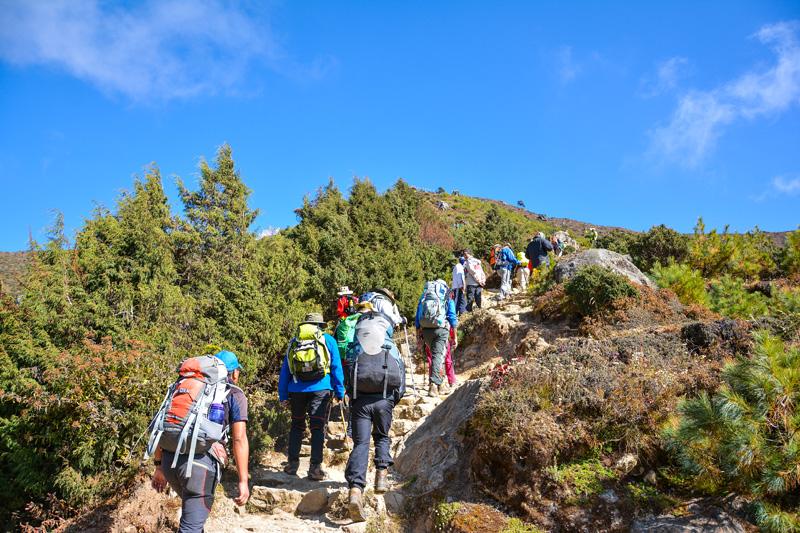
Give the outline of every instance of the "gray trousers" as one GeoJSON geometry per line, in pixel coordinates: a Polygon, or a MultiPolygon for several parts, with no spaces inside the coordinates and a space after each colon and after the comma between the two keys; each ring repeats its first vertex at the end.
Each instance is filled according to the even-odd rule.
{"type": "Polygon", "coordinates": [[[216,461],[208,454],[201,455],[194,458],[191,477],[184,477],[187,464],[187,455],[181,455],[175,468],[171,467],[174,456],[172,452],[163,451],[162,458],[162,466],[165,477],[172,488],[182,498],[182,511],[178,533],[202,533],[214,501],[214,493],[218,479],[218,470],[216,461]]]}
{"type": "Polygon", "coordinates": [[[500,293],[500,298],[503,299],[508,296],[511,292],[512,284],[512,271],[508,269],[503,267],[499,272],[501,280],[500,293]]]}
{"type": "Polygon", "coordinates": [[[449,341],[449,330],[446,328],[422,328],[422,334],[424,343],[430,349],[432,358],[430,372],[430,381],[439,386],[443,381],[442,369],[445,358],[447,345],[449,341]]]}

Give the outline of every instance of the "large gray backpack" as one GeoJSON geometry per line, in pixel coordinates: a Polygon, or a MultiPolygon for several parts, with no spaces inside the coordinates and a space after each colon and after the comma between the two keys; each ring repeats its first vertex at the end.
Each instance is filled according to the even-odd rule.
{"type": "Polygon", "coordinates": [[[354,339],[347,352],[348,388],[352,398],[356,399],[359,393],[366,394],[381,394],[385,399],[390,394],[398,399],[403,397],[405,389],[405,367],[395,344],[391,337],[392,327],[392,320],[382,313],[372,311],[362,314],[356,325],[354,339]]]}
{"type": "Polygon", "coordinates": [[[227,382],[227,369],[223,361],[211,355],[185,359],[178,369],[179,377],[169,388],[157,413],[149,425],[150,436],[145,456],[146,460],[158,447],[174,453],[174,459],[171,466],[175,469],[179,455],[188,455],[185,477],[190,478],[195,455],[207,452],[215,442],[222,441],[225,436],[225,426],[209,419],[209,411],[212,404],[224,404],[230,391],[234,386],[227,382]]]}
{"type": "Polygon", "coordinates": [[[440,279],[434,281],[426,282],[420,302],[422,306],[420,318],[420,324],[422,328],[438,328],[447,327],[446,313],[447,295],[449,289],[447,283],[440,279]]]}

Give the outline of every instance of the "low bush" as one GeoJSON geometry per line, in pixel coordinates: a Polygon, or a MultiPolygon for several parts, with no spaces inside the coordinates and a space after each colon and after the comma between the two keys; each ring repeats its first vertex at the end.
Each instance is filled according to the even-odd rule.
{"type": "Polygon", "coordinates": [[[769,310],[767,297],[760,293],[756,292],[751,293],[747,291],[743,282],[729,275],[725,275],[710,285],[709,294],[709,303],[712,310],[725,316],[734,318],[751,319],[767,315],[769,310]]]}
{"type": "Polygon", "coordinates": [[[629,282],[626,278],[607,269],[596,265],[591,265],[582,269],[565,283],[565,292],[571,302],[582,316],[590,316],[611,310],[614,303],[619,300],[637,296],[638,292],[629,282]]]}
{"type": "Polygon", "coordinates": [[[651,272],[651,276],[656,283],[662,288],[670,289],[684,305],[708,305],[708,297],[705,286],[705,281],[699,271],[686,264],[672,262],[665,266],[659,264],[654,266],[651,272]]]}
{"type": "Polygon", "coordinates": [[[657,265],[665,265],[671,262],[682,262],[688,253],[688,238],[674,230],[663,225],[653,227],[647,232],[636,236],[629,245],[629,252],[634,263],[644,271],[650,271],[657,265]]]}
{"type": "Polygon", "coordinates": [[[758,524],[765,531],[783,532],[800,530],[800,447],[800,413],[796,410],[800,399],[800,349],[788,347],[777,337],[762,333],[756,336],[756,348],[752,358],[744,358],[726,367],[723,373],[724,384],[715,395],[701,394],[682,403],[678,410],[679,416],[664,432],[670,449],[683,469],[695,478],[696,487],[722,493],[732,491],[754,499],[758,524]]]}
{"type": "Polygon", "coordinates": [[[598,237],[594,244],[595,248],[607,249],[625,255],[629,254],[631,245],[637,238],[637,234],[636,233],[615,229],[610,232],[598,237]]]}

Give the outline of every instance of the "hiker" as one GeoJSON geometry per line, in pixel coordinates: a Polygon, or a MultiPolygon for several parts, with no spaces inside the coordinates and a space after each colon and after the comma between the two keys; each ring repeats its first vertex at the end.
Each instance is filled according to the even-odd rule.
{"type": "Polygon", "coordinates": [[[343,319],[350,315],[354,314],[359,300],[349,288],[348,286],[342,286],[337,293],[338,298],[337,301],[337,316],[339,319],[343,319]]]}
{"type": "Polygon", "coordinates": [[[390,290],[386,288],[378,288],[362,295],[360,302],[367,302],[371,304],[372,308],[376,311],[384,314],[391,319],[393,329],[405,323],[405,319],[401,316],[397,306],[394,293],[390,290]]]}
{"type": "Polygon", "coordinates": [[[550,242],[553,247],[554,255],[558,258],[563,255],[564,245],[563,241],[554,234],[550,238],[550,242]]]}
{"type": "Polygon", "coordinates": [[[505,243],[505,245],[494,254],[496,259],[494,267],[500,276],[501,280],[500,292],[498,298],[499,301],[504,300],[511,292],[512,273],[519,263],[509,243],[505,243]]]}
{"type": "Polygon", "coordinates": [[[444,381],[441,371],[446,355],[447,342],[451,342],[455,348],[457,344],[456,333],[458,322],[454,301],[450,298],[446,282],[440,279],[426,283],[418,303],[415,319],[415,324],[418,334],[418,346],[424,346],[431,350],[432,362],[429,368],[429,396],[436,397],[440,394],[445,394],[449,391],[449,387],[444,381]]]}
{"type": "Polygon", "coordinates": [[[591,247],[594,247],[599,237],[598,231],[594,227],[590,227],[589,229],[585,231],[584,236],[585,238],[589,239],[591,243],[591,247]]]}
{"type": "Polygon", "coordinates": [[[455,303],[457,316],[463,313],[466,309],[465,280],[465,272],[464,265],[465,261],[463,257],[459,257],[454,266],[452,273],[451,296],[455,303]]]}
{"type": "Polygon", "coordinates": [[[527,291],[527,289],[530,273],[528,266],[530,262],[524,252],[517,252],[517,258],[519,262],[519,265],[516,270],[516,278],[520,289],[523,293],[527,291]]]}
{"type": "Polygon", "coordinates": [[[545,238],[544,232],[538,232],[536,236],[531,240],[527,246],[525,253],[529,260],[529,269],[532,275],[534,268],[540,268],[542,265],[549,266],[549,261],[548,252],[553,250],[553,246],[549,240],[545,238]]]}
{"type": "MultiPolygon", "coordinates": [[[[453,344],[449,338],[446,348],[444,363],[445,377],[446,375],[449,386],[449,390],[446,389],[442,394],[448,394],[457,383],[457,379],[455,374],[454,363],[452,358],[453,344]]],[[[428,366],[431,367],[432,363],[432,356],[430,348],[428,346],[424,346],[425,354],[428,366]]]]}
{"type": "Polygon", "coordinates": [[[364,304],[356,328],[354,340],[347,349],[348,371],[346,382],[348,395],[351,399],[350,405],[353,445],[344,474],[349,488],[348,507],[352,520],[359,522],[366,521],[363,500],[369,456],[369,442],[371,433],[375,448],[374,458],[375,472],[374,491],[379,494],[388,491],[388,468],[394,464],[391,455],[391,439],[389,435],[391,429],[393,409],[405,394],[405,366],[393,338],[393,320],[380,311],[368,310],[364,304]]]}
{"type": "Polygon", "coordinates": [[[468,248],[463,251],[465,273],[466,295],[466,311],[471,312],[474,306],[481,309],[482,299],[482,290],[486,281],[486,275],[484,271],[480,260],[472,255],[472,250],[468,248]]]}
{"type": "Polygon", "coordinates": [[[150,485],[157,491],[162,493],[168,484],[182,499],[182,509],[179,527],[179,533],[202,533],[214,501],[216,485],[220,482],[222,470],[229,456],[225,447],[229,434],[232,441],[232,449],[239,480],[238,495],[233,501],[240,506],[245,505],[250,496],[248,481],[249,444],[246,431],[248,416],[248,401],[242,390],[237,387],[241,367],[235,354],[229,351],[221,351],[214,356],[209,355],[185,360],[179,368],[180,377],[170,388],[166,398],[150,426],[152,431],[146,455],[153,455],[156,468],[150,485]],[[201,415],[192,417],[194,406],[201,415]],[[180,439],[182,434],[188,436],[187,440],[180,439]],[[175,452],[188,449],[187,453],[175,452]],[[183,431],[186,426],[192,431],[183,431]]]}
{"type": "Polygon", "coordinates": [[[308,475],[310,479],[320,481],[325,479],[326,474],[322,468],[325,430],[328,419],[332,390],[337,401],[344,397],[344,379],[342,365],[336,340],[322,329],[327,325],[320,313],[309,313],[299,325],[296,336],[290,341],[281,369],[278,387],[279,399],[284,406],[291,409],[291,424],[287,454],[288,462],[284,469],[285,474],[296,475],[299,468],[299,459],[302,441],[306,428],[306,417],[310,419],[311,445],[311,455],[308,475]]]}

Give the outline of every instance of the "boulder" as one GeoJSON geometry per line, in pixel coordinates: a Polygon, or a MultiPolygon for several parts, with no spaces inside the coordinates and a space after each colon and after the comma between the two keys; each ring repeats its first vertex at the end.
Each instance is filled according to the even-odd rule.
{"type": "Polygon", "coordinates": [[[629,473],[637,466],[638,462],[638,456],[632,453],[626,453],[617,461],[615,465],[615,469],[622,473],[623,475],[627,475],[629,473]]]}
{"type": "Polygon", "coordinates": [[[404,509],[405,502],[405,498],[401,492],[397,491],[389,491],[383,495],[383,497],[387,511],[392,514],[398,515],[402,513],[404,509]]]}
{"type": "Polygon", "coordinates": [[[326,488],[319,488],[306,493],[295,509],[298,514],[317,514],[321,513],[327,508],[329,498],[333,492],[326,488]]]}
{"type": "Polygon", "coordinates": [[[719,346],[738,353],[745,353],[749,345],[749,335],[745,325],[732,319],[724,319],[719,321],[707,322],[695,322],[684,326],[681,330],[681,337],[690,352],[704,351],[719,346]]]}
{"type": "Polygon", "coordinates": [[[303,493],[295,490],[290,490],[271,487],[258,486],[254,486],[251,491],[251,497],[247,505],[249,511],[272,513],[277,508],[286,512],[293,513],[303,498],[303,493]]]}
{"type": "Polygon", "coordinates": [[[567,252],[580,250],[580,245],[565,231],[558,231],[553,233],[553,237],[554,237],[562,242],[564,248],[567,252]]]}
{"type": "Polygon", "coordinates": [[[621,275],[638,284],[656,288],[656,284],[637,268],[631,261],[629,257],[609,250],[593,248],[576,254],[565,257],[554,267],[554,275],[557,282],[561,283],[571,278],[582,268],[592,265],[598,265],[609,269],[621,275]]]}
{"type": "Polygon", "coordinates": [[[681,516],[666,515],[656,516],[648,516],[635,520],[631,525],[630,532],[635,533],[699,533],[712,531],[716,533],[745,533],[745,529],[736,519],[718,507],[706,507],[696,504],[692,504],[687,508],[688,514],[681,516]]]}
{"type": "Polygon", "coordinates": [[[477,396],[481,386],[481,381],[468,381],[458,388],[440,404],[408,438],[405,442],[405,447],[395,459],[395,470],[406,479],[416,478],[413,486],[415,491],[424,492],[431,491],[441,487],[463,459],[462,454],[463,447],[462,438],[459,433],[459,428],[472,414],[477,396]]]}
{"type": "Polygon", "coordinates": [[[393,420],[391,427],[391,431],[394,436],[401,436],[405,435],[414,429],[415,424],[412,420],[402,419],[397,418],[393,420]]]}

